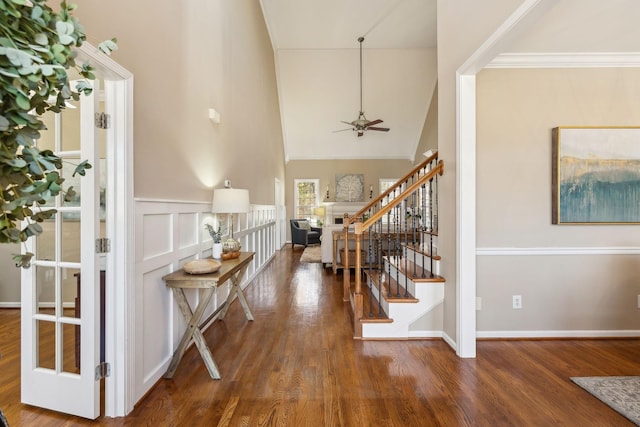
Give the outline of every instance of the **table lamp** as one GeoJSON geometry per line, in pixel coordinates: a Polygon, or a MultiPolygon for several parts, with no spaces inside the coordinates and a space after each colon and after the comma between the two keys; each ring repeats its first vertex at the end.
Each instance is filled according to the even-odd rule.
{"type": "Polygon", "coordinates": [[[319,218],[319,226],[322,226],[325,218],[326,211],[324,207],[318,207],[314,208],[314,215],[318,216],[319,218]]]}
{"type": "Polygon", "coordinates": [[[212,206],[211,213],[226,213],[230,215],[231,221],[231,231],[229,239],[223,242],[223,251],[228,252],[235,252],[240,250],[240,243],[233,238],[233,214],[249,212],[250,209],[249,194],[248,190],[244,189],[235,189],[229,187],[222,189],[215,189],[213,195],[212,206]]]}

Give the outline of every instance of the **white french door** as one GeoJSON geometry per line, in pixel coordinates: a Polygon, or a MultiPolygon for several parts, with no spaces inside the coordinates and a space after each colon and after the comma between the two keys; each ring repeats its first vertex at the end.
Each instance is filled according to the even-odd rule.
{"type": "Polygon", "coordinates": [[[100,382],[95,373],[100,361],[100,281],[98,255],[96,251],[96,240],[100,235],[100,151],[100,141],[103,136],[94,125],[94,118],[98,105],[99,81],[92,81],[94,88],[92,96],[83,96],[60,114],[47,113],[44,118],[48,129],[37,143],[41,149],[50,149],[63,159],[64,165],[61,173],[65,178],[64,188],[72,184],[78,196],[67,202],[62,195],[57,197],[48,204],[58,210],[53,219],[43,222],[43,234],[27,242],[27,250],[35,254],[30,268],[22,271],[21,324],[22,333],[21,396],[23,403],[92,419],[100,416],[100,382]],[[86,159],[94,167],[87,169],[84,177],[71,177],[76,165],[86,159]]]}

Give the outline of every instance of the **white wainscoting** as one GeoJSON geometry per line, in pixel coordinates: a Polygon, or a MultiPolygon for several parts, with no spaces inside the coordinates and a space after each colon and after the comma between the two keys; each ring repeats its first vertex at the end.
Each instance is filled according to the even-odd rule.
{"type": "MultiPolygon", "coordinates": [[[[161,277],[180,268],[185,262],[195,259],[205,258],[211,255],[212,241],[203,224],[215,222],[214,215],[210,213],[210,203],[136,199],[135,204],[135,243],[135,333],[132,339],[134,349],[135,401],[139,400],[164,374],[181,337],[186,325],[172,294],[161,277]]],[[[276,210],[274,206],[252,204],[250,213],[235,215],[234,236],[240,241],[243,251],[255,252],[255,256],[248,268],[241,285],[244,289],[248,284],[273,257],[277,248],[276,243],[276,210]]],[[[219,288],[205,314],[205,320],[228,296],[228,285],[219,288]]],[[[186,294],[189,302],[194,305],[198,303],[199,292],[194,290],[186,294]]],[[[215,358],[215,346],[212,350],[215,358]]]]}

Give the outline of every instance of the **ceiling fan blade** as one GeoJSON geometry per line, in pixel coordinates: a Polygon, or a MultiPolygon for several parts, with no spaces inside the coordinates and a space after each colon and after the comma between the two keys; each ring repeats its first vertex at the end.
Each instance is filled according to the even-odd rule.
{"type": "Polygon", "coordinates": [[[383,122],[383,120],[379,119],[368,122],[365,126],[367,127],[371,127],[370,126],[378,124],[383,122]]]}
{"type": "Polygon", "coordinates": [[[355,125],[351,122],[343,121],[339,121],[342,123],[352,126],[353,126],[355,125]]]}
{"type": "Polygon", "coordinates": [[[367,127],[367,130],[382,131],[387,132],[391,129],[390,128],[374,127],[367,127]]]}
{"type": "Polygon", "coordinates": [[[347,131],[351,131],[355,129],[349,128],[345,129],[337,130],[333,131],[333,133],[347,131]]]}

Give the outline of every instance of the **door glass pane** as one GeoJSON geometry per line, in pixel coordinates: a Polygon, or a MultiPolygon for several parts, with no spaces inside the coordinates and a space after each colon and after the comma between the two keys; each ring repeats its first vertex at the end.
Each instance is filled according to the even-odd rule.
{"type": "Polygon", "coordinates": [[[67,101],[67,107],[61,115],[61,145],[60,147],[61,151],[73,151],[80,150],[80,113],[79,102],[71,99],[67,101]]]}
{"type": "Polygon", "coordinates": [[[63,345],[62,371],[70,373],[80,373],[80,325],[69,324],[67,323],[62,323],[63,345]]]}
{"type": "Polygon", "coordinates": [[[55,268],[51,267],[36,266],[36,289],[37,313],[55,315],[55,268]]]}
{"type": "Polygon", "coordinates": [[[48,150],[55,151],[55,121],[56,113],[49,111],[44,114],[41,118],[47,128],[44,130],[40,130],[40,137],[37,141],[37,145],[40,150],[48,150]]]}
{"type": "Polygon", "coordinates": [[[69,201],[62,199],[61,206],[68,207],[78,207],[78,212],[66,212],[65,215],[70,218],[79,218],[80,199],[82,178],[79,174],[74,175],[75,169],[81,162],[80,157],[65,157],[63,160],[63,167],[61,173],[62,176],[65,180],[62,187],[67,191],[71,186],[76,194],[71,197],[69,201]]]}
{"type": "Polygon", "coordinates": [[[44,232],[37,237],[36,259],[39,260],[54,261],[56,259],[55,254],[56,239],[55,228],[55,220],[56,214],[51,218],[40,223],[44,232]]]}
{"type": "MultiPolygon", "coordinates": [[[[79,276],[80,270],[77,268],[61,268],[62,297],[64,308],[72,308],[79,307],[80,289],[80,283],[79,276]]],[[[79,317],[79,312],[78,315],[65,313],[65,315],[70,315],[70,317],[79,317]]]]}
{"type": "Polygon", "coordinates": [[[55,369],[55,324],[56,323],[42,320],[36,320],[37,351],[38,353],[36,362],[36,366],[42,368],[55,369]]]}
{"type": "Polygon", "coordinates": [[[75,212],[73,213],[65,213],[62,215],[61,232],[61,245],[62,257],[61,261],[66,262],[80,262],[80,222],[78,218],[75,218],[75,212]]]}

